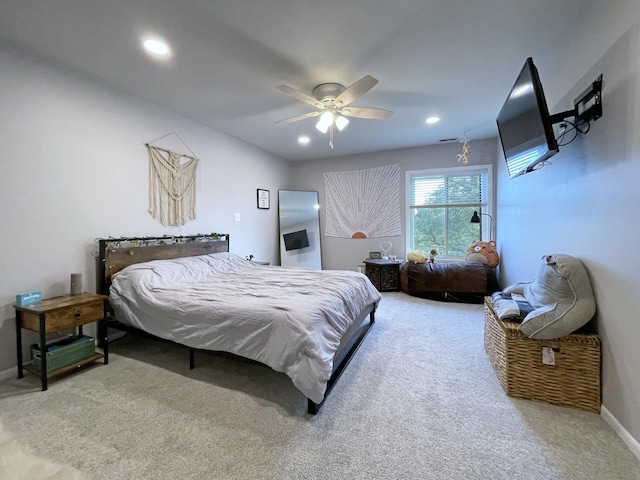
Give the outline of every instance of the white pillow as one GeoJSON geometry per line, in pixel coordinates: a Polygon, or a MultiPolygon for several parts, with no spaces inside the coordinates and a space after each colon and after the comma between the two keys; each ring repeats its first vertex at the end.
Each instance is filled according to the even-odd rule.
{"type": "Polygon", "coordinates": [[[504,289],[504,293],[520,293],[535,309],[524,318],[519,330],[527,337],[538,339],[548,339],[557,338],[570,334],[590,321],[594,316],[596,309],[595,299],[589,278],[581,261],[574,257],[562,254],[544,255],[534,281],[516,284],[504,289]]]}

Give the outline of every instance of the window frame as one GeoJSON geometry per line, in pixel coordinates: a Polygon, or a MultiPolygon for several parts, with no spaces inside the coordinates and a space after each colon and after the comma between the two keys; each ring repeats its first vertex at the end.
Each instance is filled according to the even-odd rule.
{"type": "MultiPolygon", "coordinates": [[[[411,223],[412,205],[410,204],[411,194],[411,183],[414,176],[458,176],[462,173],[471,175],[478,174],[485,174],[485,187],[481,201],[480,207],[483,213],[487,213],[491,215],[491,219],[485,215],[481,215],[481,226],[480,231],[482,239],[494,239],[495,225],[494,202],[493,203],[494,192],[493,165],[489,164],[484,165],[464,166],[437,168],[432,168],[417,170],[407,170],[405,174],[405,208],[406,212],[405,223],[405,248],[407,253],[412,251],[411,244],[412,233],[411,230],[411,223]]],[[[455,262],[456,261],[464,261],[464,256],[438,255],[438,260],[455,262]]],[[[458,207],[461,205],[454,205],[458,207]]]]}

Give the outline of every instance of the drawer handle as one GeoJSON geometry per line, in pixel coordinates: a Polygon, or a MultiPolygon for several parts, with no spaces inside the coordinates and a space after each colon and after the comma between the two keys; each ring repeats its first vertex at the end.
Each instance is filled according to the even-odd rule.
{"type": "Polygon", "coordinates": [[[74,314],[75,319],[76,318],[79,318],[81,316],[81,312],[76,311],[74,314]]]}

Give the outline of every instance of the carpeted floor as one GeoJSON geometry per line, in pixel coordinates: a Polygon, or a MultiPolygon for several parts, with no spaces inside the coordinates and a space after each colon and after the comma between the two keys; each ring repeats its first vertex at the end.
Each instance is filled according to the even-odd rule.
{"type": "MultiPolygon", "coordinates": [[[[113,342],[111,362],[52,382],[47,392],[41,392],[35,376],[0,382],[0,424],[18,442],[42,458],[61,462],[95,479],[429,479],[640,480],[640,463],[599,415],[506,397],[484,352],[482,306],[434,302],[396,293],[385,293],[376,316],[376,324],[318,415],[306,415],[306,401],[285,376],[249,362],[208,353],[196,353],[196,370],[189,370],[186,350],[158,342],[129,337],[113,342]]],[[[0,479],[8,478],[0,465],[0,479]]]]}

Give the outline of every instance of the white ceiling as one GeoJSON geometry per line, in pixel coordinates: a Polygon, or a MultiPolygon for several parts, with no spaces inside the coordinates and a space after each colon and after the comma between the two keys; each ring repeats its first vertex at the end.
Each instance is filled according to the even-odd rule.
{"type": "Polygon", "coordinates": [[[495,118],[525,59],[532,56],[543,79],[566,59],[567,52],[560,47],[579,30],[584,10],[598,4],[581,0],[223,0],[0,0],[0,41],[26,52],[30,51],[56,61],[94,79],[146,99],[220,131],[293,161],[435,144],[442,139],[467,137],[472,140],[496,136],[495,118]],[[296,100],[275,88],[282,83],[311,95],[315,85],[334,81],[348,86],[367,74],[379,79],[379,84],[351,105],[394,110],[393,116],[385,120],[352,119],[350,125],[334,138],[335,149],[330,149],[327,136],[314,129],[317,118],[283,125],[273,124],[278,120],[312,111],[314,107],[296,100]],[[140,49],[140,37],[152,33],[167,39],[175,55],[164,63],[150,58],[140,49]],[[432,127],[423,122],[429,115],[438,115],[443,121],[432,127]],[[297,144],[298,135],[310,135],[312,143],[304,148],[297,144]]]}

